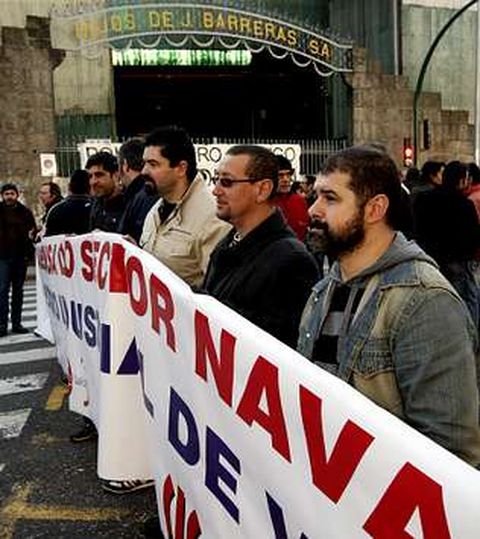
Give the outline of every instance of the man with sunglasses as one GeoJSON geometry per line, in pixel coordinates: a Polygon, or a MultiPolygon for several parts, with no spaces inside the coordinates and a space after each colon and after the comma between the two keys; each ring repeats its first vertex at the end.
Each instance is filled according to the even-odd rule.
{"type": "Polygon", "coordinates": [[[213,178],[218,217],[234,226],[232,230],[217,246],[212,254],[203,286],[204,290],[280,340],[291,346],[295,346],[301,313],[312,287],[318,279],[318,268],[313,258],[287,225],[281,211],[276,209],[272,201],[278,186],[278,163],[275,155],[264,147],[250,145],[239,145],[228,150],[218,169],[218,175],[213,178]]]}

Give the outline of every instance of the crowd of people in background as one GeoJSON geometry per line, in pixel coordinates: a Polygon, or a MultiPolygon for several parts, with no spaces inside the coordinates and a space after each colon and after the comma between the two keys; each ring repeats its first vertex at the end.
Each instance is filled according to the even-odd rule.
{"type": "MultiPolygon", "coordinates": [[[[38,192],[45,211],[37,227],[29,210],[19,202],[17,186],[4,183],[0,208],[0,336],[7,335],[8,291],[12,287],[11,314],[12,332],[26,332],[21,324],[22,287],[32,240],[58,234],[81,234],[94,230],[119,233],[159,259],[196,291],[211,295],[326,370],[351,384],[368,397],[475,467],[480,464],[480,439],[477,378],[478,329],[480,322],[480,169],[473,163],[427,161],[420,170],[409,168],[403,178],[383,147],[373,144],[351,148],[331,156],[318,176],[297,176],[289,160],[262,147],[250,145],[232,146],[220,164],[210,186],[198,175],[194,147],[186,131],[174,126],[155,129],[145,139],[133,138],[121,145],[118,157],[103,151],[89,157],[84,170],[77,170],[71,175],[65,199],[54,182],[44,182],[38,192]]],[[[153,485],[151,477],[127,481],[102,481],[103,489],[115,493],[126,493],[153,485]]],[[[70,437],[74,443],[96,438],[95,425],[87,420],[82,431],[70,437]]]]}

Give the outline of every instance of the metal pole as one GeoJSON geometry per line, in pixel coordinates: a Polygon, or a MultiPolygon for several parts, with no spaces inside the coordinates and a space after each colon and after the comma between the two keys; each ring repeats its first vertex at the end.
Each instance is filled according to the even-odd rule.
{"type": "Polygon", "coordinates": [[[476,55],[476,71],[475,86],[476,90],[475,101],[475,162],[478,164],[480,161],[480,4],[477,4],[477,32],[476,55]]]}
{"type": "Polygon", "coordinates": [[[467,4],[452,16],[438,34],[428,50],[420,70],[414,94],[413,113],[413,136],[414,158],[414,165],[417,166],[418,148],[418,103],[421,93],[424,79],[429,63],[436,48],[446,32],[455,21],[458,18],[469,8],[479,0],[470,0],[467,4]]]}

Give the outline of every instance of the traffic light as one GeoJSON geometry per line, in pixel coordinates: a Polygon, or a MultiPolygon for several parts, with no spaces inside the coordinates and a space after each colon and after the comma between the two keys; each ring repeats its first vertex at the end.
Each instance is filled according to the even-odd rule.
{"type": "Polygon", "coordinates": [[[430,125],[428,119],[424,119],[423,122],[423,148],[426,150],[430,149],[431,143],[430,125]]]}
{"type": "Polygon", "coordinates": [[[403,162],[405,167],[410,167],[413,165],[414,157],[414,148],[412,144],[411,143],[410,138],[404,138],[403,151],[403,162]]]}

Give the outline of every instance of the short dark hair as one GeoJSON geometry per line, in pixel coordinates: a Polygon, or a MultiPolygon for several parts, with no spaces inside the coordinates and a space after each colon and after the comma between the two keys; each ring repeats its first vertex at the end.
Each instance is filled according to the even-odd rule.
{"type": "Polygon", "coordinates": [[[447,188],[452,189],[458,189],[461,180],[467,177],[467,166],[459,161],[455,160],[448,163],[445,167],[442,178],[442,185],[447,188]]]}
{"type": "Polygon", "coordinates": [[[441,168],[445,166],[445,162],[433,161],[426,161],[423,165],[421,169],[421,180],[425,183],[431,182],[431,177],[437,175],[441,168]]]}
{"type": "Polygon", "coordinates": [[[231,156],[246,155],[250,158],[246,168],[246,175],[251,178],[258,179],[270,179],[273,183],[273,187],[270,198],[274,197],[276,193],[278,185],[278,172],[279,172],[277,156],[267,148],[256,145],[235,145],[228,149],[226,154],[231,156]]]}
{"type": "Polygon", "coordinates": [[[56,183],[52,181],[47,181],[40,184],[43,186],[48,186],[50,191],[50,195],[57,199],[61,199],[62,197],[60,186],[56,183]]]}
{"type": "Polygon", "coordinates": [[[402,190],[399,173],[394,161],[388,154],[371,146],[364,145],[351,147],[336,153],[329,157],[324,168],[324,175],[337,171],[349,174],[351,179],[349,186],[358,198],[362,207],[372,198],[377,195],[382,194],[388,198],[389,204],[386,215],[386,223],[394,229],[398,229],[402,218],[402,190]]]}
{"type": "Polygon", "coordinates": [[[276,156],[278,168],[279,172],[281,170],[287,170],[292,172],[295,170],[294,169],[290,160],[283,155],[281,154],[277,154],[276,156]]]}
{"type": "Polygon", "coordinates": [[[119,163],[121,166],[122,162],[126,162],[129,168],[133,169],[135,171],[141,172],[144,164],[143,157],[143,153],[145,145],[144,140],[138,137],[136,137],[128,140],[121,145],[119,151],[119,163]]]}
{"type": "Polygon", "coordinates": [[[11,190],[15,191],[18,195],[19,193],[19,191],[17,185],[13,183],[6,183],[2,185],[0,192],[2,194],[6,191],[11,190]]]}
{"type": "Polygon", "coordinates": [[[305,174],[304,177],[304,181],[307,185],[312,186],[315,184],[316,179],[315,175],[307,174],[305,174]]]}
{"type": "Polygon", "coordinates": [[[69,189],[72,194],[78,195],[89,194],[90,187],[89,184],[89,174],[86,170],[82,169],[76,169],[72,174],[69,181],[69,189]]]}
{"type": "Polygon", "coordinates": [[[472,181],[472,185],[476,185],[480,184],[480,169],[475,162],[472,162],[468,164],[468,174],[472,181]]]}
{"type": "Polygon", "coordinates": [[[104,170],[112,174],[118,172],[118,160],[116,156],[109,152],[103,151],[94,154],[89,157],[84,168],[88,169],[94,166],[102,166],[104,170]]]}
{"type": "Polygon", "coordinates": [[[177,126],[164,126],[154,130],[148,134],[145,140],[145,147],[152,146],[156,146],[160,147],[160,151],[162,156],[169,161],[170,166],[176,166],[182,161],[186,161],[187,165],[187,170],[186,174],[189,182],[193,181],[197,174],[197,165],[194,145],[186,131],[182,128],[177,126]]]}

